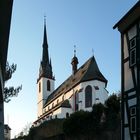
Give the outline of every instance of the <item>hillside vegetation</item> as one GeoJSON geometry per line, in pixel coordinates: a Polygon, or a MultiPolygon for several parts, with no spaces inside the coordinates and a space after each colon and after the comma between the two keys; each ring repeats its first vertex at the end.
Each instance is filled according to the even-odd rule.
{"type": "Polygon", "coordinates": [[[55,119],[48,121],[46,121],[39,126],[30,129],[30,132],[28,136],[24,137],[25,140],[120,140],[120,102],[119,98],[115,95],[111,95],[106,101],[105,104],[101,104],[101,103],[93,105],[92,112],[87,112],[82,110],[76,112],[72,114],[68,118],[64,119],[55,119]]]}

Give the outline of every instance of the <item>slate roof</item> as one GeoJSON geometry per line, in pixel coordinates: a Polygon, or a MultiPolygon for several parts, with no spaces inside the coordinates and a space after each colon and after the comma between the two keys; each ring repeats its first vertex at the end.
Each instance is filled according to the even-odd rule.
{"type": "Polygon", "coordinates": [[[57,88],[53,93],[49,95],[46,101],[45,106],[46,106],[52,101],[59,96],[66,93],[67,92],[77,85],[82,82],[93,80],[98,80],[104,82],[105,82],[106,86],[107,85],[107,81],[105,77],[102,74],[99,69],[95,59],[93,55],[89,60],[88,60],[79,68],[75,74],[73,74],[57,88]]]}

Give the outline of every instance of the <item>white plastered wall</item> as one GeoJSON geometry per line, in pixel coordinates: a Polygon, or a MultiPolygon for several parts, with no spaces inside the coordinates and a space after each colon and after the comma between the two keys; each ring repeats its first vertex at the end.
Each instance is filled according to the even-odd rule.
{"type": "Polygon", "coordinates": [[[79,95],[79,103],[78,107],[79,106],[78,110],[91,111],[92,109],[92,107],[86,108],[85,105],[85,89],[89,84],[92,88],[92,104],[93,106],[96,102],[97,104],[96,98],[100,99],[98,100],[98,104],[99,102],[104,103],[104,102],[108,97],[108,93],[106,89],[105,88],[105,83],[97,80],[93,80],[91,81],[83,82],[79,84],[69,91],[67,93],[63,94],[48,104],[44,109],[45,110],[44,113],[50,110],[53,108],[53,104],[55,107],[57,104],[57,100],[59,100],[59,103],[63,101],[63,97],[65,101],[66,100],[68,99],[70,103],[71,107],[72,108],[60,108],[54,111],[52,115],[53,115],[54,118],[57,115],[58,118],[61,118],[66,117],[66,113],[68,112],[70,114],[74,112],[75,110],[74,111],[75,106],[74,108],[75,99],[74,95],[75,93],[79,95]],[[99,90],[95,90],[95,87],[93,86],[98,86],[99,90]],[[49,106],[49,110],[48,109],[49,106]]]}
{"type": "Polygon", "coordinates": [[[38,104],[38,117],[42,115],[43,113],[43,109],[44,111],[43,107],[46,101],[46,100],[50,94],[54,91],[54,80],[46,78],[42,78],[38,81],[37,86],[38,98],[37,96],[38,104]],[[47,83],[48,79],[50,82],[50,91],[47,90],[47,83]],[[39,92],[39,83],[40,85],[40,89],[41,89],[39,92]]]}

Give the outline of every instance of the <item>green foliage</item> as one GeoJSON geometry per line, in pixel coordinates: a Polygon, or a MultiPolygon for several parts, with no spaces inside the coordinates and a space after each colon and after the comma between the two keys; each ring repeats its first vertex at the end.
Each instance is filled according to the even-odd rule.
{"type": "Polygon", "coordinates": [[[115,111],[117,113],[121,112],[120,111],[120,99],[121,98],[117,97],[118,96],[114,94],[110,96],[105,102],[105,106],[108,108],[110,109],[108,110],[115,111]]]}
{"type": "Polygon", "coordinates": [[[6,66],[5,75],[4,80],[7,81],[10,79],[11,79],[12,75],[16,70],[17,66],[16,64],[9,65],[9,63],[7,61],[6,66]]]}
{"type": "Polygon", "coordinates": [[[119,107],[120,102],[117,96],[115,95],[111,95],[104,104],[101,104],[101,103],[93,105],[92,112],[82,111],[78,111],[70,115],[71,116],[65,119],[54,119],[47,121],[46,121],[39,126],[34,128],[31,128],[28,137],[24,140],[32,140],[36,139],[37,140],[50,139],[56,136],[60,135],[64,133],[64,136],[70,140],[72,139],[73,140],[91,140],[95,138],[100,139],[105,138],[104,137],[104,135],[110,133],[108,134],[114,133],[115,136],[115,134],[118,129],[120,125],[120,111],[118,105],[119,107]]]}
{"type": "Polygon", "coordinates": [[[16,87],[18,88],[10,87],[5,87],[4,89],[4,93],[3,98],[6,103],[7,103],[12,99],[8,99],[12,97],[18,96],[18,94],[22,88],[22,84],[21,86],[16,87]]]}
{"type": "Polygon", "coordinates": [[[100,123],[101,119],[103,113],[105,108],[103,104],[99,103],[100,104],[94,104],[92,110],[92,114],[94,121],[95,119],[97,123],[100,123]]]}
{"type": "Polygon", "coordinates": [[[46,138],[58,135],[63,133],[63,125],[64,119],[51,119],[53,120],[49,120],[44,122],[37,127],[32,127],[29,132],[29,134],[26,140],[32,140],[37,137],[38,137],[39,140],[40,140],[44,137],[48,137],[46,138]]]}
{"type": "Polygon", "coordinates": [[[102,119],[104,114],[104,110],[105,108],[103,104],[99,103],[100,104],[94,104],[92,110],[92,114],[93,124],[91,125],[94,125],[94,129],[93,127],[94,131],[99,132],[100,132],[100,131],[102,128],[101,119],[102,119]]]}
{"type": "Polygon", "coordinates": [[[89,112],[80,111],[76,112],[72,114],[71,115],[71,116],[64,121],[63,128],[64,133],[65,133],[70,136],[70,135],[73,136],[71,135],[75,136],[81,133],[81,134],[86,135],[90,132],[91,127],[90,126],[92,122],[91,115],[91,113],[89,112]]]}
{"type": "Polygon", "coordinates": [[[117,128],[120,123],[120,102],[117,96],[116,95],[112,95],[106,100],[105,105],[101,104],[101,103],[93,105],[92,112],[78,111],[72,114],[71,115],[71,116],[64,121],[63,128],[64,133],[69,136],[87,135],[99,134],[100,133],[103,131],[108,130],[113,130],[117,128]]]}
{"type": "Polygon", "coordinates": [[[106,105],[105,112],[106,120],[104,124],[104,127],[107,129],[114,130],[120,123],[120,100],[118,96],[117,98],[117,96],[113,94],[113,95],[110,96],[105,102],[105,107],[106,105]]]}
{"type": "MultiPolygon", "coordinates": [[[[11,99],[9,98],[17,96],[21,89],[22,89],[22,85],[17,87],[16,88],[12,86],[13,87],[5,87],[4,89],[4,93],[3,98],[6,103],[8,103],[11,99]]],[[[12,63],[11,67],[7,61],[6,67],[4,80],[7,81],[11,79],[12,78],[12,74],[16,71],[17,65],[13,64],[12,63]]]]}

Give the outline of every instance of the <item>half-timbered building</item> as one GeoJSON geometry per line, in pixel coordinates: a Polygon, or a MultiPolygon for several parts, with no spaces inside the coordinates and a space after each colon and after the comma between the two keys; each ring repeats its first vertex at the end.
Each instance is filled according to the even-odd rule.
{"type": "Polygon", "coordinates": [[[122,124],[122,128],[121,139],[124,140],[140,140],[140,1],[138,1],[127,13],[113,28],[118,28],[121,34],[121,85],[121,91],[122,95],[121,96],[121,104],[122,124]]]}

